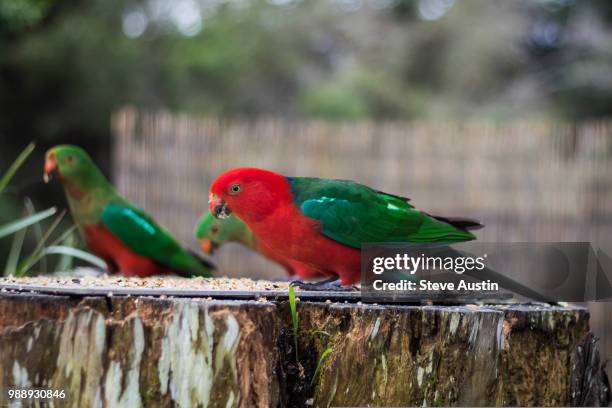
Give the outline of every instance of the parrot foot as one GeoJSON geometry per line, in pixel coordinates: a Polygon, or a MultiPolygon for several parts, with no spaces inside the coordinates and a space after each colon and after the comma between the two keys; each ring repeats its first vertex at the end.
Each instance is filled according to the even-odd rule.
{"type": "Polygon", "coordinates": [[[327,280],[312,282],[306,282],[298,280],[295,280],[290,283],[290,285],[295,286],[305,291],[354,291],[357,289],[352,285],[346,286],[342,286],[341,281],[335,278],[332,278],[327,280]]]}

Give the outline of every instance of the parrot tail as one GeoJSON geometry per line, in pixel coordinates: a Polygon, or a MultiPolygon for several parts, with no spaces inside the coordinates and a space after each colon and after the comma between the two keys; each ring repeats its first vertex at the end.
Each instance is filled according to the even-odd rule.
{"type": "Polygon", "coordinates": [[[198,253],[187,248],[187,252],[201,264],[202,266],[210,271],[213,271],[217,269],[217,266],[211,261],[205,258],[198,253]]]}
{"type": "MultiPolygon", "coordinates": [[[[486,267],[481,270],[466,270],[464,274],[476,279],[484,281],[486,280],[490,280],[498,283],[500,287],[504,288],[518,295],[538,301],[548,303],[554,303],[554,301],[546,296],[504,275],[489,268],[486,267]]],[[[463,257],[466,255],[461,252],[452,248],[448,247],[444,250],[443,254],[437,253],[437,255],[455,257],[463,257]]]]}
{"type": "Polygon", "coordinates": [[[473,219],[458,217],[445,217],[433,215],[429,215],[438,220],[451,225],[459,229],[468,231],[471,230],[475,230],[480,229],[485,226],[478,221],[473,219]]]}
{"type": "Polygon", "coordinates": [[[198,260],[203,266],[212,270],[216,269],[216,265],[211,261],[203,257],[198,253],[190,249],[187,249],[187,252],[198,260]]]}

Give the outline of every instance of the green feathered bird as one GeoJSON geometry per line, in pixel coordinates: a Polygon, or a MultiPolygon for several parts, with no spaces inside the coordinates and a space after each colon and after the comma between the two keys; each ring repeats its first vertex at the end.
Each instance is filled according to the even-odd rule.
{"type": "Polygon", "coordinates": [[[210,212],[205,212],[196,225],[195,235],[203,251],[208,254],[212,254],[219,246],[227,242],[237,242],[261,254],[284,267],[288,275],[296,275],[302,278],[309,279],[319,278],[325,276],[307,265],[293,262],[279,256],[275,253],[259,245],[254,235],[245,223],[236,216],[220,219],[215,218],[210,212]]]}
{"type": "Polygon", "coordinates": [[[47,151],[44,166],[45,182],[53,175],[58,178],[63,185],[73,218],[91,251],[105,260],[111,273],[121,273],[126,276],[136,276],[143,277],[160,274],[174,273],[186,276],[211,276],[212,263],[199,258],[182,247],[176,239],[165,229],[160,226],[147,214],[119,194],[104,176],[86,152],[77,146],[67,145],[58,145],[47,151]]]}

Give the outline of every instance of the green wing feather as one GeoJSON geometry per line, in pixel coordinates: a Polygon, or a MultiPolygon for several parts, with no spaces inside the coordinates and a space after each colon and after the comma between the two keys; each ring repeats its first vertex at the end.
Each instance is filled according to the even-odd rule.
{"type": "Polygon", "coordinates": [[[127,246],[132,250],[140,255],[148,257],[169,268],[190,275],[211,276],[209,266],[204,264],[201,260],[192,255],[182,247],[170,233],[161,227],[143,211],[127,204],[111,203],[104,207],[101,216],[102,224],[127,246]]]}
{"type": "Polygon", "coordinates": [[[466,241],[474,239],[474,234],[439,220],[415,208],[408,203],[408,199],[378,191],[352,181],[296,177],[288,178],[297,205],[306,216],[320,221],[322,234],[338,242],[351,247],[360,248],[362,244],[371,242],[450,243],[466,241]]]}

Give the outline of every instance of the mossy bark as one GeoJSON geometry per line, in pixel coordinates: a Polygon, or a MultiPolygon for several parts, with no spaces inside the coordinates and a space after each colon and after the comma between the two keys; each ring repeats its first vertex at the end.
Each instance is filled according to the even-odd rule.
{"type": "MultiPolygon", "coordinates": [[[[199,299],[170,299],[123,297],[67,297],[0,293],[0,387],[66,389],[66,401],[55,401],[55,406],[145,407],[275,407],[298,403],[287,394],[296,384],[288,384],[285,368],[296,362],[291,347],[291,326],[287,302],[223,301],[199,299]]],[[[538,306],[409,306],[306,302],[299,302],[299,358],[310,361],[299,375],[308,394],[298,404],[320,406],[501,405],[570,405],[577,347],[588,333],[588,312],[583,308],[538,306]],[[327,347],[332,350],[320,364],[319,375],[313,380],[317,359],[327,347]]]]}
{"type": "Polygon", "coordinates": [[[276,307],[272,303],[142,298],[87,298],[78,301],[72,298],[22,295],[0,295],[0,388],[23,388],[40,387],[66,390],[66,401],[54,400],[56,406],[86,407],[150,407],[154,406],[261,407],[276,406],[278,401],[276,337],[279,324],[276,315],[276,307]]]}
{"type": "Polygon", "coordinates": [[[315,405],[320,406],[349,406],[362,405],[379,406],[516,405],[557,406],[570,404],[570,380],[574,351],[588,332],[588,314],[582,309],[551,307],[511,307],[385,306],[303,303],[300,309],[302,330],[320,330],[330,334],[319,336],[315,346],[319,354],[329,346],[333,351],[323,363],[315,394],[315,405]]]}

